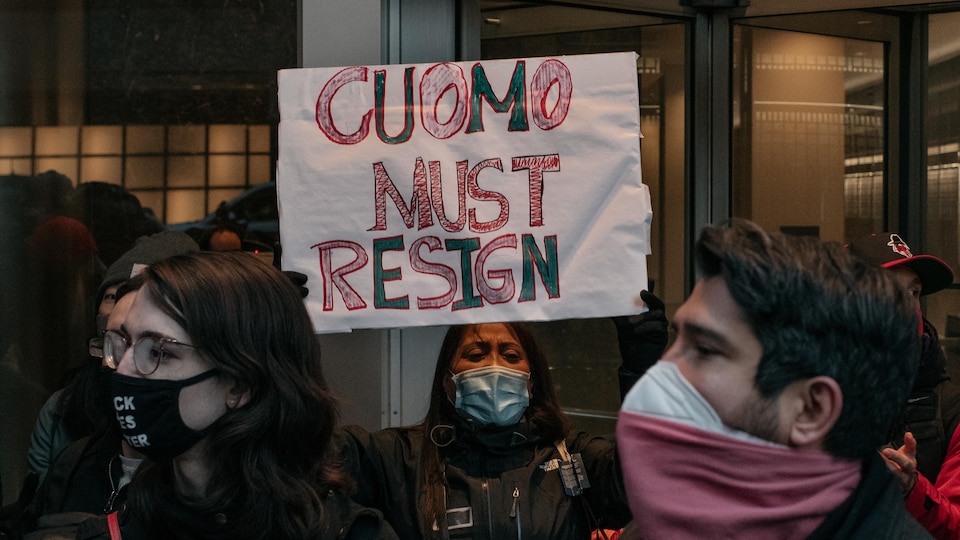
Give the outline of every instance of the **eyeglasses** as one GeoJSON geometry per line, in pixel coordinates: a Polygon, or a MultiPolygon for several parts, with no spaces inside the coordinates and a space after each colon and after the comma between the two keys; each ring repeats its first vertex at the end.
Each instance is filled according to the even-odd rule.
{"type": "Polygon", "coordinates": [[[133,348],[133,359],[136,370],[143,375],[150,375],[156,371],[163,360],[169,355],[176,357],[181,357],[180,348],[188,348],[195,349],[199,347],[167,338],[161,338],[148,335],[142,337],[132,344],[126,336],[114,330],[107,330],[103,336],[103,364],[116,370],[126,351],[131,347],[133,348]]]}
{"type": "Polygon", "coordinates": [[[103,337],[94,337],[89,339],[88,344],[88,352],[89,356],[103,359],[103,337]]]}

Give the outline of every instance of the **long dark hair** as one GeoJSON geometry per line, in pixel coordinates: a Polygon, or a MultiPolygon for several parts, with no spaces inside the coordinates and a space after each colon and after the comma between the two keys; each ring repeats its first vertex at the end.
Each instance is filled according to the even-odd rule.
{"type": "MultiPolygon", "coordinates": [[[[478,324],[450,326],[441,345],[435,370],[429,407],[425,418],[421,425],[424,433],[421,455],[421,464],[425,488],[425,503],[421,509],[421,530],[428,531],[443,517],[446,504],[444,470],[437,444],[432,435],[435,427],[453,424],[458,413],[447,392],[450,382],[452,365],[457,351],[465,335],[477,330],[478,324]]],[[[562,411],[546,358],[540,350],[528,326],[521,322],[504,323],[515,335],[528,357],[532,387],[529,406],[523,416],[548,440],[555,441],[565,437],[570,428],[569,420],[562,411]]]]}
{"type": "MultiPolygon", "coordinates": [[[[214,423],[205,439],[212,472],[203,501],[195,506],[200,512],[228,506],[237,518],[232,523],[248,537],[295,538],[317,537],[324,519],[321,500],[328,490],[343,488],[342,477],[327,456],[338,410],[321,372],[319,344],[298,289],[280,271],[244,252],[203,252],[169,258],[146,269],[143,291],[151,295],[163,311],[184,328],[192,340],[225,379],[251,394],[247,405],[229,411],[214,423]]],[[[130,499],[137,516],[149,523],[156,523],[164,463],[144,470],[131,488],[130,499]]]]}

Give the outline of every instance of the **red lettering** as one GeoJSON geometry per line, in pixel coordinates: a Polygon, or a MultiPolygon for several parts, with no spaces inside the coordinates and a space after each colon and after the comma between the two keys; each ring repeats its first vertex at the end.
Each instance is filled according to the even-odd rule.
{"type": "Polygon", "coordinates": [[[462,70],[458,65],[450,63],[437,64],[426,70],[420,84],[421,118],[425,130],[438,139],[447,139],[461,129],[467,117],[469,94],[462,70]],[[446,121],[439,121],[440,110],[444,96],[450,91],[454,92],[452,109],[446,121]]]}
{"type": "MultiPolygon", "coordinates": [[[[413,174],[413,192],[408,204],[387,171],[383,162],[373,163],[375,224],[368,231],[387,231],[387,198],[391,199],[407,229],[412,229],[416,221],[418,231],[434,226],[433,215],[436,214],[441,227],[447,232],[461,232],[469,216],[469,230],[478,233],[492,232],[505,226],[509,219],[510,203],[503,193],[481,189],[478,179],[480,172],[489,167],[503,172],[502,161],[498,158],[485,159],[468,169],[468,161],[457,161],[457,221],[451,221],[447,215],[444,199],[441,165],[440,161],[431,161],[426,165],[421,157],[416,157],[413,174]],[[467,194],[476,202],[495,202],[500,210],[494,219],[483,221],[478,217],[478,208],[467,208],[467,194]]],[[[529,224],[533,227],[543,226],[544,172],[560,172],[560,158],[558,154],[519,156],[511,159],[513,172],[526,170],[529,206],[529,224]]]]}
{"type": "Polygon", "coordinates": [[[573,90],[572,77],[570,72],[566,65],[556,59],[547,59],[537,69],[531,82],[531,100],[534,105],[531,112],[534,123],[543,130],[550,130],[560,125],[564,120],[569,110],[573,90]],[[552,109],[548,110],[547,105],[551,90],[555,86],[557,90],[556,101],[552,109]]]}
{"type": "Polygon", "coordinates": [[[386,218],[386,198],[388,194],[392,199],[408,229],[413,227],[413,212],[418,212],[419,219],[418,221],[419,229],[424,229],[433,225],[429,195],[427,188],[427,173],[422,158],[418,157],[415,163],[413,179],[414,187],[414,192],[408,207],[386,170],[382,162],[373,163],[375,184],[375,225],[368,231],[381,231],[387,229],[386,218]]]}
{"type": "Polygon", "coordinates": [[[485,300],[492,304],[496,304],[508,302],[513,298],[515,291],[512,269],[503,269],[486,271],[486,263],[488,258],[496,249],[511,248],[516,250],[517,244],[516,235],[511,234],[498,237],[483,247],[478,254],[475,266],[475,273],[477,277],[477,288],[485,300]],[[490,285],[490,280],[499,280],[501,286],[495,287],[490,285]]]}
{"type": "MultiPolygon", "coordinates": [[[[327,138],[337,144],[356,144],[368,137],[371,119],[375,114],[377,135],[383,144],[401,144],[410,140],[414,131],[415,118],[419,117],[425,132],[437,139],[447,139],[462,131],[466,134],[484,132],[481,103],[489,104],[494,114],[510,114],[507,131],[528,131],[527,110],[540,130],[551,130],[563,123],[569,112],[573,91],[572,76],[568,67],[559,59],[547,59],[538,66],[527,87],[525,61],[518,61],[503,99],[499,98],[493,90],[480,63],[474,65],[468,82],[460,65],[453,63],[437,63],[426,69],[419,81],[419,103],[414,103],[415,67],[405,67],[402,89],[404,105],[387,104],[387,70],[376,70],[373,84],[365,84],[363,90],[372,92],[373,108],[362,112],[357,129],[351,133],[344,133],[334,122],[334,99],[340,90],[351,83],[368,83],[369,68],[361,66],[343,68],[328,80],[317,97],[315,116],[317,125],[327,138]],[[404,126],[397,135],[389,135],[385,130],[387,111],[402,114],[404,126]]],[[[353,96],[341,98],[340,102],[349,102],[353,96]]]]}
{"type": "Polygon", "coordinates": [[[543,225],[543,207],[542,203],[543,189],[543,171],[555,172],[560,170],[560,159],[558,154],[515,157],[512,160],[512,171],[528,169],[530,226],[539,227],[543,225]]]}
{"type": "MultiPolygon", "coordinates": [[[[481,308],[486,304],[500,304],[512,301],[516,297],[519,277],[521,292],[517,302],[536,301],[537,274],[549,300],[559,298],[560,278],[556,236],[544,236],[542,250],[532,235],[522,234],[522,249],[515,233],[500,235],[482,246],[477,237],[443,240],[436,236],[423,236],[412,241],[405,257],[399,261],[409,261],[409,268],[415,273],[441,277],[442,281],[419,280],[417,289],[391,298],[386,297],[385,282],[392,282],[392,288],[402,288],[405,266],[383,269],[383,252],[404,250],[405,243],[402,236],[373,240],[374,265],[372,269],[375,299],[373,309],[408,309],[407,300],[410,293],[417,293],[417,309],[448,309],[452,311],[481,308]],[[523,269],[522,276],[515,276],[512,262],[520,263],[523,269]],[[493,267],[493,260],[505,261],[506,267],[493,267]],[[494,257],[494,252],[510,249],[508,255],[494,257]],[[430,260],[424,257],[423,248],[427,249],[430,260]],[[446,287],[436,287],[431,283],[444,283],[446,287]],[[456,300],[458,292],[464,297],[456,300]]],[[[347,281],[346,276],[366,267],[369,257],[367,250],[355,241],[335,240],[315,244],[310,248],[318,250],[322,277],[323,311],[334,311],[333,293],[338,290],[348,311],[367,309],[367,303],[347,281]],[[335,254],[338,261],[349,260],[335,268],[335,254]]]]}
{"type": "Polygon", "coordinates": [[[346,281],[343,276],[354,272],[364,267],[368,261],[368,255],[362,246],[354,242],[342,240],[318,243],[310,247],[318,250],[322,277],[323,295],[323,311],[333,311],[333,302],[332,291],[335,286],[339,292],[348,310],[354,310],[366,308],[366,304],[360,296],[346,281]],[[346,249],[352,251],[354,255],[354,260],[333,270],[332,264],[333,252],[338,249],[346,249]]]}
{"type": "Polygon", "coordinates": [[[458,288],[456,272],[448,266],[424,260],[420,255],[421,247],[426,246],[430,252],[442,249],[442,244],[439,238],[434,236],[418,238],[412,243],[409,251],[411,268],[419,273],[435,275],[443,277],[448,283],[448,291],[438,296],[424,298],[418,296],[417,303],[419,309],[437,309],[449,305],[455,297],[458,288]]]}
{"type": "Polygon", "coordinates": [[[500,210],[498,216],[494,220],[483,222],[478,221],[475,208],[469,209],[469,229],[474,232],[483,233],[497,230],[506,225],[509,214],[509,202],[503,194],[485,190],[479,187],[477,180],[479,174],[484,168],[492,167],[502,172],[502,164],[500,158],[491,158],[480,162],[471,169],[467,178],[468,192],[473,199],[479,201],[493,201],[498,203],[500,210]]]}
{"type": "Polygon", "coordinates": [[[331,102],[340,88],[351,82],[366,82],[368,70],[364,67],[348,67],[339,72],[327,82],[318,97],[316,105],[316,121],[321,131],[333,142],[339,144],[355,144],[363,140],[369,132],[369,123],[374,111],[373,109],[368,110],[361,119],[359,128],[353,134],[344,134],[334,125],[331,108],[331,102]]]}
{"type": "Polygon", "coordinates": [[[440,161],[431,161],[429,166],[430,172],[430,195],[433,211],[437,214],[438,220],[443,229],[448,232],[458,232],[462,230],[466,222],[466,178],[468,161],[457,161],[457,190],[458,212],[456,222],[452,222],[447,218],[443,198],[440,161]]]}

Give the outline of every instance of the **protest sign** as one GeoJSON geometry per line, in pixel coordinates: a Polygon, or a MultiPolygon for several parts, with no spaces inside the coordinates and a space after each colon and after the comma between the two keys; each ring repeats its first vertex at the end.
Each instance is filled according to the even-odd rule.
{"type": "Polygon", "coordinates": [[[647,187],[641,183],[637,79],[634,52],[472,62],[280,70],[278,77],[280,105],[278,195],[284,268],[308,275],[306,304],[319,332],[458,323],[595,317],[635,313],[640,290],[645,289],[651,207],[647,187]]]}

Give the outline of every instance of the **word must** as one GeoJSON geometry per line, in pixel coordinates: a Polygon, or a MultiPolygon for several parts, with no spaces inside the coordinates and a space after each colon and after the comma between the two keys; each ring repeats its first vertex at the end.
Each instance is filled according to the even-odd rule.
{"type": "MultiPolygon", "coordinates": [[[[503,166],[499,157],[482,160],[471,168],[468,161],[456,162],[457,196],[458,206],[456,220],[450,220],[444,206],[440,161],[431,161],[425,165],[423,159],[418,157],[415,162],[413,174],[413,191],[409,204],[405,201],[389,175],[382,161],[373,164],[375,185],[374,199],[375,223],[368,231],[383,231],[387,229],[387,197],[393,201],[406,227],[410,229],[416,225],[419,231],[434,226],[433,215],[446,232],[460,233],[466,225],[471,232],[484,233],[495,231],[506,225],[509,219],[510,205],[507,197],[501,193],[480,188],[478,175],[487,168],[503,172],[503,166]],[[481,222],[477,217],[476,208],[467,209],[467,194],[473,201],[495,203],[500,208],[495,219],[481,222]]],[[[529,198],[529,226],[534,227],[543,226],[543,207],[544,173],[560,171],[560,157],[556,154],[511,157],[512,172],[526,170],[529,198]]]]}

